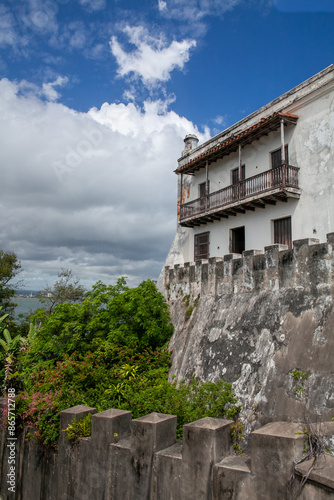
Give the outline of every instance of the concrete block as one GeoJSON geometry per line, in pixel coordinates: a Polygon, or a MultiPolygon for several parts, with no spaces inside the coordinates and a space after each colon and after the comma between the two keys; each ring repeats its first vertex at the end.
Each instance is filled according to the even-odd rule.
{"type": "Polygon", "coordinates": [[[294,250],[290,249],[291,250],[284,250],[279,252],[279,262],[278,266],[279,284],[279,288],[295,288],[295,278],[294,255],[294,250]]]}
{"type": "Polygon", "coordinates": [[[94,408],[82,405],[78,405],[65,410],[64,410],[60,412],[60,431],[64,430],[72,423],[74,419],[78,420],[83,417],[89,414],[89,413],[94,414],[96,413],[96,408],[94,408]]]}
{"type": "Polygon", "coordinates": [[[133,499],[141,499],[150,498],[150,491],[156,491],[156,474],[153,473],[154,455],[156,452],[173,445],[176,441],[176,416],[163,414],[155,412],[132,421],[131,434],[131,473],[133,477],[133,499]]]}
{"type": "Polygon", "coordinates": [[[189,276],[190,282],[192,282],[196,281],[196,268],[195,264],[191,264],[189,270],[189,276]]]}
{"type": "Polygon", "coordinates": [[[293,243],[293,248],[295,251],[299,251],[303,246],[308,246],[319,243],[319,239],[313,238],[306,238],[304,239],[294,240],[293,243]]]}
{"type": "Polygon", "coordinates": [[[156,493],[153,500],[180,500],[180,492],[182,476],[182,442],[179,442],[172,446],[156,453],[156,464],[157,476],[156,493]]]}
{"type": "Polygon", "coordinates": [[[131,412],[115,409],[110,409],[96,414],[92,416],[92,432],[91,437],[95,448],[99,451],[106,448],[110,444],[122,439],[130,435],[131,416],[131,412]]]}
{"type": "Polygon", "coordinates": [[[243,252],[242,257],[243,255],[243,281],[242,286],[244,291],[249,291],[253,290],[255,285],[254,264],[254,258],[258,255],[262,255],[262,252],[259,250],[248,250],[243,252]]]}
{"type": "Polygon", "coordinates": [[[266,258],[265,254],[261,253],[262,254],[255,255],[253,261],[253,267],[254,273],[253,271],[254,283],[254,288],[258,290],[268,289],[269,287],[266,277],[267,270],[266,265],[266,258]]]}
{"type": "Polygon", "coordinates": [[[231,427],[232,421],[207,417],[183,426],[182,477],[181,496],[182,500],[204,500],[211,499],[212,493],[212,472],[214,463],[231,454],[233,449],[231,437],[231,427]]]}
{"type": "Polygon", "coordinates": [[[308,263],[309,281],[313,287],[320,285],[322,286],[326,284],[331,285],[332,257],[332,247],[327,243],[322,243],[320,244],[316,244],[309,246],[308,251],[308,263]]]}
{"type": "MultiPolygon", "coordinates": [[[[325,455],[322,455],[317,461],[315,466],[311,472],[309,476],[309,481],[313,481],[323,486],[328,490],[334,495],[334,456],[329,454],[325,455]]],[[[309,460],[297,465],[295,469],[297,474],[301,477],[308,474],[309,471],[313,464],[313,458],[309,460]]]]}
{"type": "Polygon", "coordinates": [[[209,273],[209,266],[207,262],[203,262],[201,268],[201,281],[204,282],[208,281],[209,273]]]}
{"type": "Polygon", "coordinates": [[[133,420],[131,428],[132,448],[133,455],[148,455],[152,453],[168,447],[172,445],[176,442],[176,426],[177,416],[169,415],[168,415],[155,412],[133,420]]]}
{"type": "Polygon", "coordinates": [[[172,268],[167,269],[168,277],[168,279],[166,279],[166,282],[171,285],[175,283],[175,273],[174,268],[170,267],[172,268]]]}
{"type": "Polygon", "coordinates": [[[250,249],[252,250],[247,250],[243,251],[242,255],[244,259],[246,259],[250,257],[255,257],[253,256],[258,255],[264,253],[260,250],[250,249]]]}
{"type": "Polygon", "coordinates": [[[256,500],[256,495],[254,491],[250,467],[250,456],[235,456],[231,456],[214,465],[213,472],[213,500],[256,500]]]}
{"type": "Polygon", "coordinates": [[[109,472],[106,476],[107,486],[105,500],[135,500],[134,493],[134,477],[132,472],[131,457],[132,459],[131,448],[131,438],[129,437],[119,441],[119,442],[111,444],[110,449],[111,455],[109,472]]]}
{"type": "Polygon", "coordinates": [[[269,498],[272,500],[280,500],[285,497],[288,481],[291,473],[294,460],[300,459],[303,455],[304,443],[303,426],[302,424],[286,422],[274,422],[267,425],[256,431],[251,434],[251,473],[256,475],[255,482],[255,487],[258,495],[257,499],[266,500],[269,498]]]}

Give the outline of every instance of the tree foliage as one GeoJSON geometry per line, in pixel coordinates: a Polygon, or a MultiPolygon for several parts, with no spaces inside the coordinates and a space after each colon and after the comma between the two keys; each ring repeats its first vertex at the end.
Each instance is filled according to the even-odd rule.
{"type": "Polygon", "coordinates": [[[10,381],[17,389],[17,412],[23,424],[35,427],[34,436],[47,446],[56,446],[59,433],[60,411],[79,404],[96,407],[99,412],[111,408],[130,410],[134,419],[154,411],[178,415],[178,436],[182,435],[182,427],[185,423],[205,416],[222,417],[232,417],[239,409],[231,384],[225,382],[200,384],[194,379],[191,384],[182,383],[178,386],[168,382],[171,355],[166,346],[173,332],[173,327],[166,302],[152,280],[146,280],[135,288],[129,289],[124,278],[120,278],[115,285],[108,285],[98,282],[86,296],[82,303],[63,303],[56,305],[51,314],[40,310],[34,317],[42,324],[38,330],[32,326],[24,347],[20,350],[17,363],[18,375],[10,381]]]}
{"type": "Polygon", "coordinates": [[[62,359],[63,354],[71,355],[76,352],[82,355],[91,350],[93,342],[107,340],[119,346],[124,346],[132,343],[142,350],[149,346],[156,347],[161,346],[169,340],[173,332],[173,326],[170,319],[168,307],[162,295],[157,289],[153,281],[149,280],[145,281],[135,288],[129,289],[124,278],[120,278],[115,285],[108,285],[98,282],[86,296],[82,303],[66,303],[58,304],[50,316],[44,311],[40,311],[33,317],[37,322],[42,324],[35,341],[31,346],[28,363],[34,362],[51,361],[55,362],[62,359]]]}
{"type": "Polygon", "coordinates": [[[14,296],[15,292],[15,287],[11,282],[19,272],[21,268],[21,264],[18,260],[16,254],[13,252],[5,252],[2,250],[0,250],[0,304],[6,312],[12,312],[15,306],[10,299],[14,296]]]}
{"type": "Polygon", "coordinates": [[[48,367],[34,372],[28,376],[26,371],[26,391],[22,391],[16,398],[17,412],[26,424],[36,427],[36,436],[45,445],[56,447],[59,434],[59,415],[61,410],[80,404],[96,407],[98,412],[113,408],[131,411],[134,419],[154,411],[177,415],[177,436],[182,438],[182,425],[205,416],[220,418],[233,418],[240,410],[231,385],[223,381],[199,384],[194,378],[189,385],[184,382],[178,385],[168,382],[171,353],[164,347],[154,349],[148,348],[141,352],[132,343],[128,346],[117,346],[107,341],[93,343],[95,349],[84,356],[74,353],[70,356],[66,355],[52,367],[48,367]]]}
{"type": "Polygon", "coordinates": [[[53,286],[47,286],[43,291],[39,299],[47,308],[48,314],[51,314],[54,308],[59,304],[77,302],[83,302],[85,295],[85,289],[80,283],[80,279],[76,278],[71,269],[61,269],[58,275],[58,279],[53,286]]]}

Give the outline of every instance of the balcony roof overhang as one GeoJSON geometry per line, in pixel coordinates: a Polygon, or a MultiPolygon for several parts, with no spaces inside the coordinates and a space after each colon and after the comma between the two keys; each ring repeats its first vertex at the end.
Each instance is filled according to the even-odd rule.
{"type": "Polygon", "coordinates": [[[207,160],[210,164],[211,163],[220,159],[229,154],[238,151],[239,145],[242,147],[249,144],[263,136],[268,135],[270,131],[274,131],[280,128],[281,120],[286,124],[289,123],[296,124],[299,116],[285,113],[277,112],[266,118],[262,118],[259,122],[248,128],[234,135],[233,134],[219,144],[207,150],[185,164],[177,168],[174,173],[178,174],[183,173],[183,174],[194,175],[196,171],[205,168],[207,160]]]}

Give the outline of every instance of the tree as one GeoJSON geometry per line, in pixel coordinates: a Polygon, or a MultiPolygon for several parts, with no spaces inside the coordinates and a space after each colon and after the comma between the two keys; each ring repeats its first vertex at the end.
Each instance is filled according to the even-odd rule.
{"type": "Polygon", "coordinates": [[[12,312],[16,305],[9,300],[14,296],[16,286],[10,283],[13,278],[17,275],[21,268],[21,264],[14,252],[5,252],[2,250],[0,250],[0,304],[6,312],[12,312]]]}
{"type": "Polygon", "coordinates": [[[124,278],[120,278],[116,285],[105,285],[99,281],[94,287],[92,291],[86,293],[86,297],[82,303],[73,303],[65,302],[56,306],[50,315],[43,313],[45,317],[40,316],[40,311],[33,315],[33,320],[41,323],[24,363],[28,367],[39,360],[43,363],[55,363],[61,360],[64,354],[71,355],[75,352],[83,356],[88,352],[96,350],[96,342],[102,342],[107,341],[118,346],[127,346],[132,342],[141,351],[149,347],[155,348],[163,346],[169,340],[173,333],[173,329],[167,304],[163,296],[157,289],[153,281],[149,280],[144,281],[137,288],[128,289],[124,278]]]}
{"type": "Polygon", "coordinates": [[[48,306],[48,314],[51,314],[54,309],[58,304],[62,304],[66,302],[72,303],[75,302],[82,302],[85,297],[86,291],[82,285],[80,285],[80,279],[75,277],[70,269],[61,269],[58,275],[58,280],[54,283],[53,287],[48,286],[44,289],[40,298],[40,301],[48,306]]]}

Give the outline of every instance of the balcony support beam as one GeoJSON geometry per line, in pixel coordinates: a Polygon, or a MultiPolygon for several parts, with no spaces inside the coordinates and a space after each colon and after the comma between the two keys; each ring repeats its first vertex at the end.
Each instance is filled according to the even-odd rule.
{"type": "Polygon", "coordinates": [[[241,206],[246,210],[255,211],[255,207],[247,204],[246,206],[246,204],[241,206]]]}
{"type": "Polygon", "coordinates": [[[275,199],[269,198],[267,198],[263,200],[265,204],[274,205],[276,205],[276,203],[275,199]]]}
{"type": "Polygon", "coordinates": [[[261,203],[260,199],[258,202],[252,201],[254,202],[250,202],[250,206],[253,206],[255,208],[260,208],[264,209],[265,208],[265,204],[263,203],[261,203]]]}

